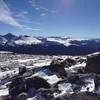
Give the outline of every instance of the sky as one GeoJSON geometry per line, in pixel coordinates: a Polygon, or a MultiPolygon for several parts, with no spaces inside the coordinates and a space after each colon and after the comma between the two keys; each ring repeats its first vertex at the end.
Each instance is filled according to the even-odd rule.
{"type": "Polygon", "coordinates": [[[11,33],[19,35],[23,35],[42,36],[64,36],[73,37],[100,38],[100,0],[0,0],[0,35],[6,34],[7,33],[11,33]]]}

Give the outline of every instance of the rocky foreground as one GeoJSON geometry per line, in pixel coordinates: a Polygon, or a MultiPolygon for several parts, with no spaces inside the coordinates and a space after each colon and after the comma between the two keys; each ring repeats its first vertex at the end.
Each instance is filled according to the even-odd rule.
{"type": "Polygon", "coordinates": [[[3,52],[5,53],[0,53],[0,100],[100,100],[100,67],[100,53],[97,53],[91,54],[87,56],[47,56],[33,55],[17,54],[7,53],[3,52]]]}

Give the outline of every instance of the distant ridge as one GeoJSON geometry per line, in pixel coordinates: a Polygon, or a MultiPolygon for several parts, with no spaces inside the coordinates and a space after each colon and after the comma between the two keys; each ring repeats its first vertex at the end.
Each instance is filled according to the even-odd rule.
{"type": "Polygon", "coordinates": [[[55,36],[49,37],[28,36],[24,35],[20,36],[13,35],[12,33],[9,33],[5,35],[0,35],[0,51],[8,51],[16,53],[34,54],[49,55],[83,55],[95,52],[100,52],[100,39],[74,39],[67,37],[69,38],[65,37],[53,37],[55,36]]]}

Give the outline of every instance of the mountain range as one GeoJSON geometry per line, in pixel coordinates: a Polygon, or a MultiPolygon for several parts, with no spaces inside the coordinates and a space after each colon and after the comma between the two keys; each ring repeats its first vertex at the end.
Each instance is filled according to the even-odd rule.
{"type": "Polygon", "coordinates": [[[8,51],[16,53],[29,54],[47,55],[84,55],[95,52],[100,52],[100,39],[75,39],[67,37],[53,37],[53,36],[51,37],[31,36],[24,35],[18,36],[11,34],[13,33],[9,33],[5,35],[0,35],[0,51],[8,51]]]}

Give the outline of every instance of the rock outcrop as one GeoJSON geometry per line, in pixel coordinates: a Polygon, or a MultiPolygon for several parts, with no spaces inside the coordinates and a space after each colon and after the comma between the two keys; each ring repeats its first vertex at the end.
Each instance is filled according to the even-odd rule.
{"type": "MultiPolygon", "coordinates": [[[[0,89],[0,92],[1,97],[0,100],[26,100],[31,98],[33,100],[100,100],[100,69],[100,54],[98,53],[97,53],[95,54],[88,55],[87,60],[87,65],[86,62],[86,56],[74,57],[70,56],[69,58],[68,56],[65,58],[60,57],[57,59],[52,58],[48,59],[50,60],[49,64],[48,64],[44,66],[44,65],[47,60],[43,63],[43,67],[41,63],[43,59],[40,58],[40,63],[38,58],[37,60],[39,66],[35,66],[37,64],[34,64],[34,66],[29,66],[27,64],[23,65],[22,60],[20,64],[23,67],[18,66],[19,70],[14,70],[12,74],[12,69],[10,72],[8,71],[10,70],[6,71],[10,73],[9,76],[7,73],[7,77],[2,77],[0,89]],[[53,60],[51,62],[51,59],[55,59],[53,60]],[[1,93],[3,90],[5,92],[1,93]],[[85,73],[84,71],[85,68],[85,73]]],[[[35,63],[36,63],[36,59],[32,61],[35,63]]],[[[27,60],[25,59],[25,63],[28,63],[27,60]]],[[[28,57],[27,57],[28,59],[30,58],[28,57]]]]}
{"type": "Polygon", "coordinates": [[[100,74],[100,53],[94,53],[96,54],[92,54],[88,56],[87,57],[87,61],[86,65],[85,72],[89,73],[93,73],[100,74]]]}
{"type": "Polygon", "coordinates": [[[26,67],[19,67],[19,75],[23,75],[27,70],[26,67]]]}
{"type": "Polygon", "coordinates": [[[66,72],[64,68],[66,67],[66,61],[61,60],[57,59],[56,59],[52,61],[49,67],[49,69],[57,73],[62,76],[66,76],[66,72]]]}
{"type": "Polygon", "coordinates": [[[13,79],[9,87],[9,94],[13,97],[18,95],[23,92],[26,92],[27,91],[25,81],[22,77],[15,77],[17,78],[13,79]]]}
{"type": "Polygon", "coordinates": [[[49,83],[45,80],[39,77],[37,77],[37,76],[25,79],[24,77],[18,76],[14,79],[13,79],[9,87],[9,94],[11,97],[12,98],[19,98],[16,100],[27,100],[23,98],[27,98],[29,96],[34,96],[37,92],[37,90],[42,88],[47,89],[51,88],[50,87],[49,83]]]}
{"type": "Polygon", "coordinates": [[[50,86],[48,82],[42,78],[36,76],[32,78],[28,78],[26,81],[26,85],[29,91],[30,88],[40,89],[41,88],[50,88],[50,86]]]}

